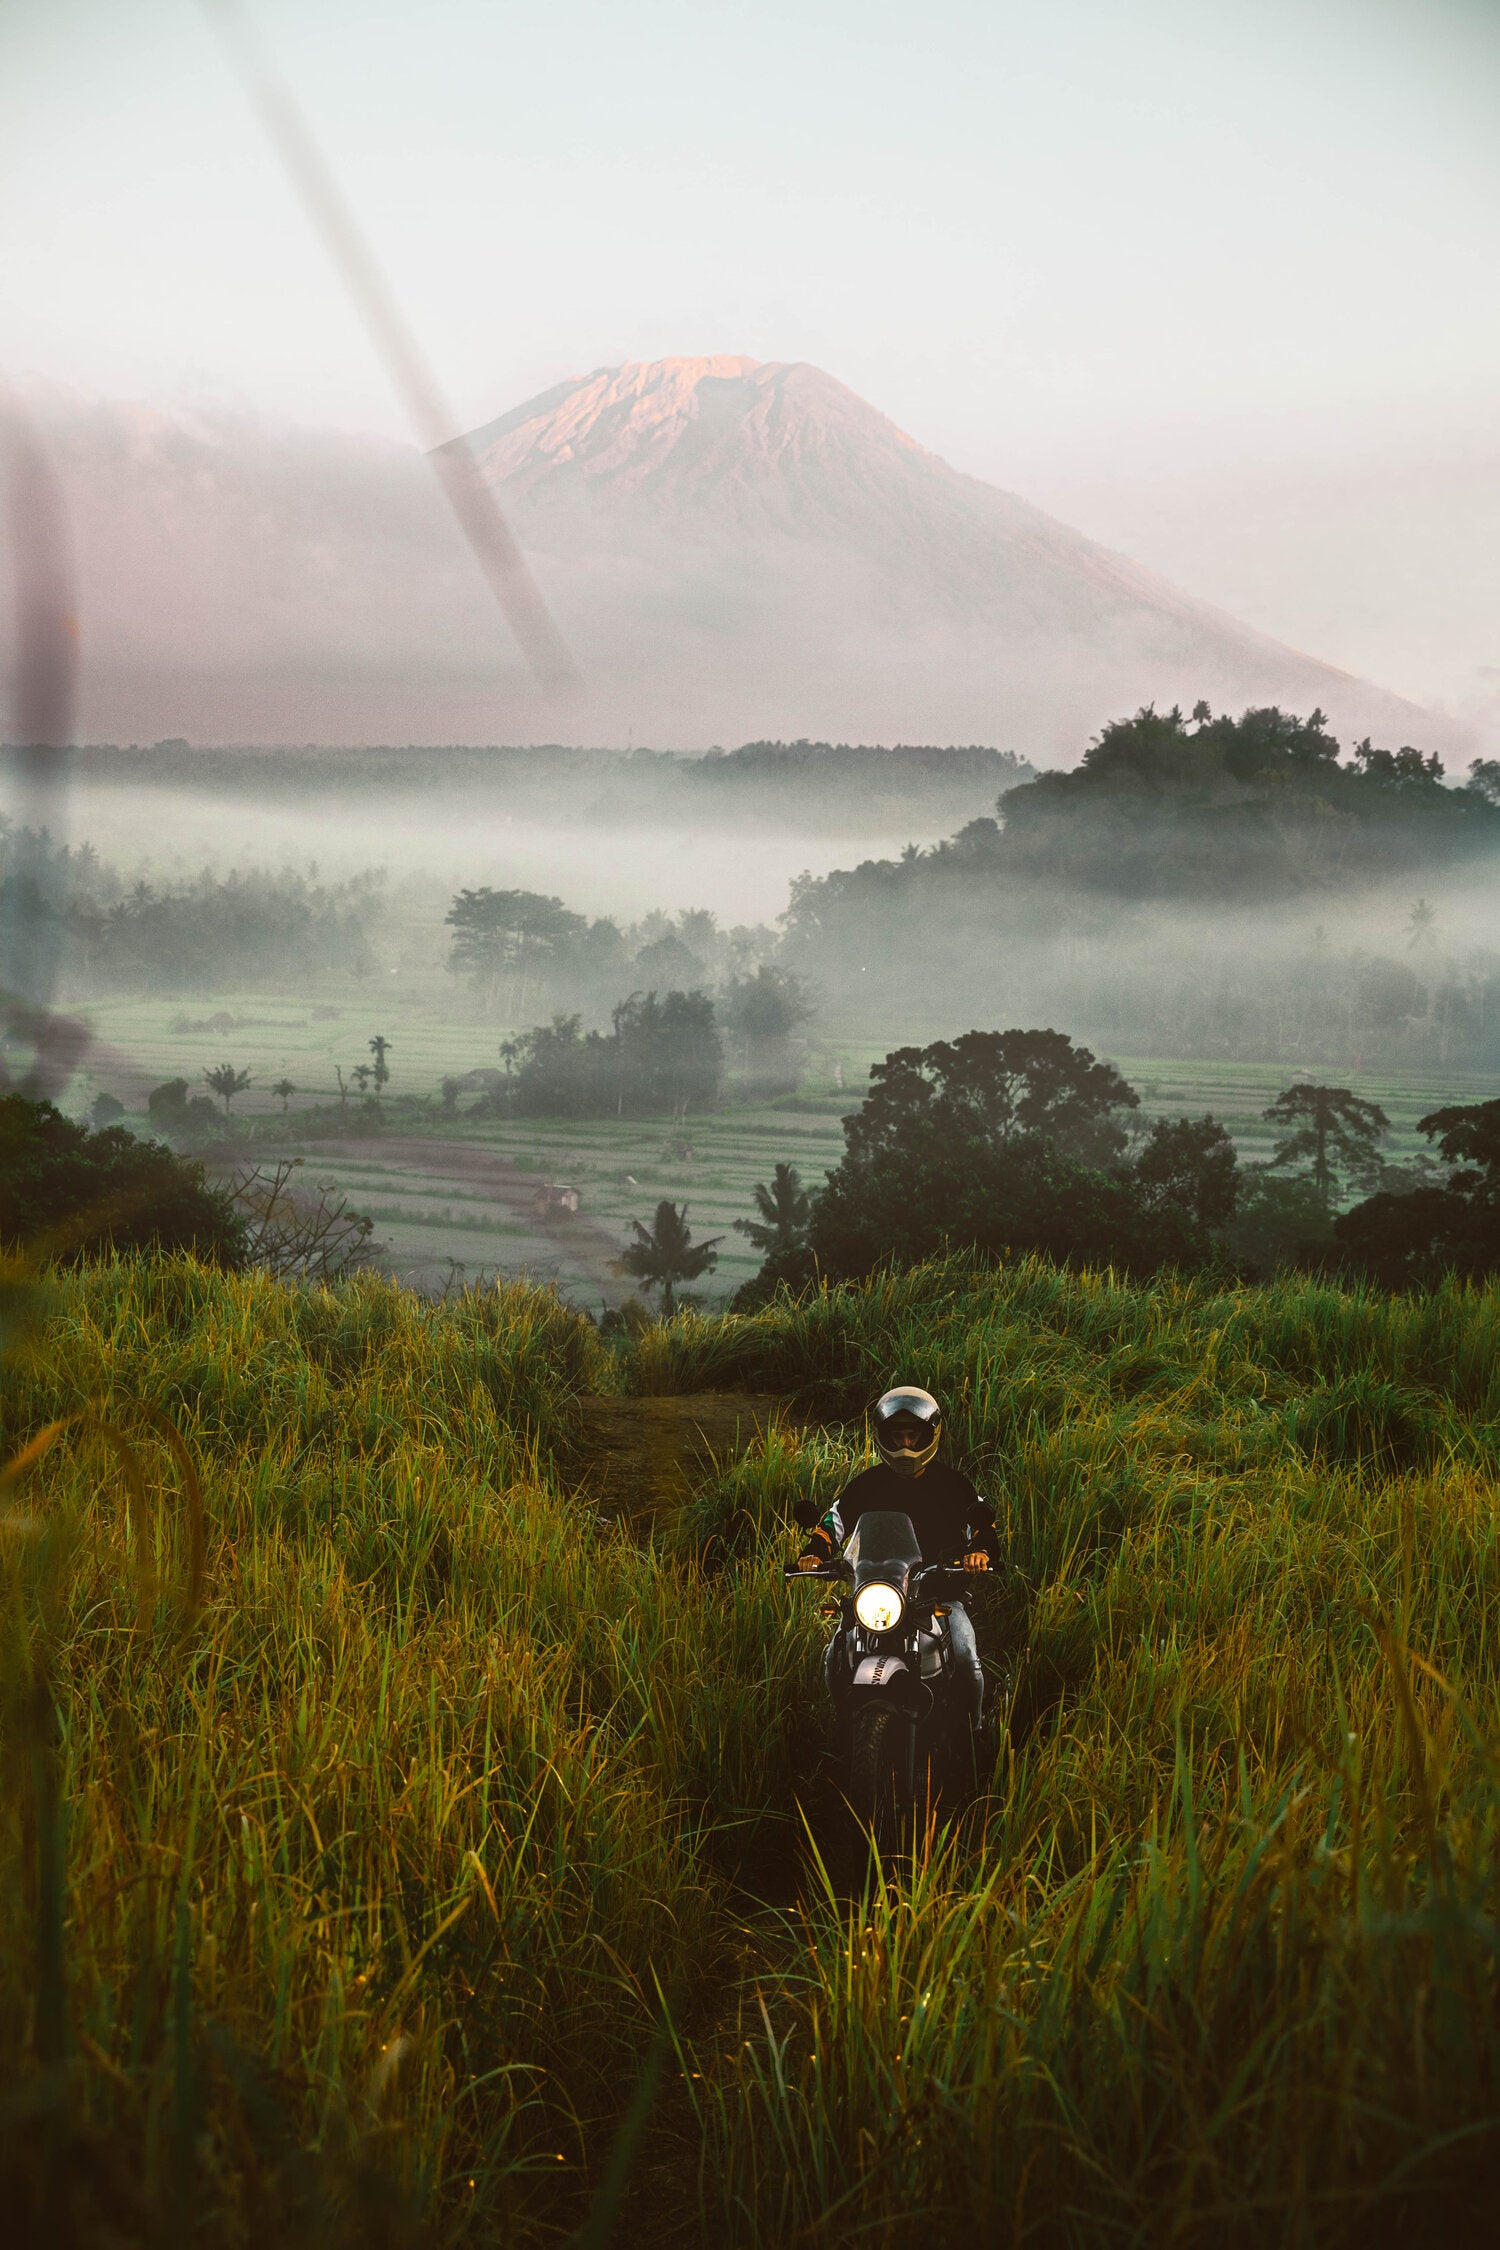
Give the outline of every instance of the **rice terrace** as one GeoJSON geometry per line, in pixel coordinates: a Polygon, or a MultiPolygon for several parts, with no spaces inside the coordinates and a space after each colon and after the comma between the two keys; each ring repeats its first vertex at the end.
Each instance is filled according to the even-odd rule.
{"type": "Polygon", "coordinates": [[[0,38],[0,2247],[80,2250],[1468,2250],[1500,2226],[1500,478],[1494,232],[1500,9],[1182,7],[1174,0],[705,7],[15,0],[0,38]]]}

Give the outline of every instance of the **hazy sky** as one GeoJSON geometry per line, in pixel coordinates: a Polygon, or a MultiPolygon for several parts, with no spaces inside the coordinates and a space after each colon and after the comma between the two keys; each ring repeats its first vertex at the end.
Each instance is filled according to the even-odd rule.
{"type": "MultiPolygon", "coordinates": [[[[722,351],[816,361],[957,465],[1019,491],[1277,635],[1428,702],[1500,704],[1500,0],[905,0],[620,1],[260,0],[254,9],[466,427],[569,375],[624,359],[722,351]]],[[[382,372],[193,0],[5,0],[0,7],[0,359],[7,373],[168,404],[206,399],[403,436],[382,372]]]]}

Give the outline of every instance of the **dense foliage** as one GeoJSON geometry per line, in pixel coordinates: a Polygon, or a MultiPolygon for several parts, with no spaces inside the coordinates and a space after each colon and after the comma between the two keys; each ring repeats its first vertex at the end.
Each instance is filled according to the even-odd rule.
{"type": "Polygon", "coordinates": [[[1393,1192],[1382,1189],[1335,1219],[1332,1231],[1341,1262],[1391,1288],[1436,1286],[1445,1276],[1485,1277],[1500,1273],[1500,1105],[1499,1101],[1444,1107],[1419,1121],[1419,1130],[1435,1141],[1448,1168],[1446,1176],[1393,1192]]]}
{"type": "Polygon", "coordinates": [[[1311,1063],[1379,1057],[1491,1068],[1500,1056],[1500,957],[1467,935],[1450,899],[1436,908],[1422,890],[1474,879],[1500,848],[1500,790],[1481,761],[1464,789],[1447,787],[1435,758],[1359,745],[1346,761],[1317,713],[1306,720],[1272,709],[1214,719],[1202,705],[1192,719],[1149,711],[1105,729],[1074,772],[1045,774],[1004,794],[997,818],[974,819],[944,844],[794,882],[785,928],[784,964],[815,982],[828,1005],[876,1029],[898,1009],[923,1023],[959,1008],[993,1021],[997,1004],[1137,1053],[1278,1058],[1311,1063]]]}
{"type": "Polygon", "coordinates": [[[500,1097],[516,1114],[548,1117],[625,1116],[662,1113],[677,1114],[710,1106],[717,1096],[723,1057],[713,1001],[707,993],[671,991],[662,999],[654,991],[634,995],[614,1008],[610,1033],[581,1032],[579,1016],[556,1017],[551,1025],[538,1027],[516,1044],[520,1069],[500,1097]]]}
{"type": "Polygon", "coordinates": [[[34,1258],[83,1259],[119,1252],[191,1250],[204,1261],[233,1267],[244,1261],[245,1227],[225,1193],[207,1184],[202,1167],[153,1142],[142,1142],[118,1125],[92,1130],[65,1117],[50,1103],[11,1095],[0,1098],[0,1248],[28,1251],[34,1258]]]}
{"type": "Polygon", "coordinates": [[[0,821],[0,921],[13,917],[28,928],[30,943],[44,947],[70,985],[89,991],[183,994],[306,985],[309,978],[363,976],[373,967],[370,932],[380,913],[384,876],[372,873],[330,884],[295,869],[235,871],[221,877],[208,870],[182,885],[128,884],[89,847],[61,847],[0,821]]]}
{"type": "Polygon", "coordinates": [[[1047,773],[1005,794],[999,859],[1009,874],[1117,896],[1267,896],[1369,881],[1455,857],[1500,850],[1500,811],[1486,788],[1448,789],[1439,760],[1408,747],[1391,753],[1361,741],[1346,765],[1320,711],[1305,720],[1272,708],[1216,718],[1201,704],[1188,722],[1180,711],[1147,711],[1106,727],[1073,771],[1047,773]]]}
{"type": "Polygon", "coordinates": [[[1233,1216],[1238,1186],[1235,1152],[1227,1134],[1212,1118],[1158,1122],[1130,1162],[1125,1122],[1139,1098],[1116,1070],[1053,1029],[966,1033],[957,1040],[895,1051],[872,1068],[870,1094],[844,1124],[846,1153],[817,1196],[808,1227],[805,1269],[776,1244],[769,1278],[794,1280],[815,1270],[837,1280],[869,1274],[882,1264],[914,1265],[946,1248],[970,1248],[995,1256],[1039,1252],[1061,1262],[1147,1273],[1169,1264],[1189,1271],[1213,1263],[1218,1253],[1212,1229],[1233,1216]]]}

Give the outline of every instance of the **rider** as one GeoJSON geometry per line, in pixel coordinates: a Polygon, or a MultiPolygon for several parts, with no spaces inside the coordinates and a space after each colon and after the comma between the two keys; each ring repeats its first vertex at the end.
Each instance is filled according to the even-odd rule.
{"type": "MultiPolygon", "coordinates": [[[[906,1385],[887,1391],[874,1406],[871,1419],[878,1462],[855,1477],[819,1521],[797,1562],[807,1571],[824,1565],[849,1537],[862,1513],[873,1510],[895,1511],[908,1516],[925,1563],[960,1563],[965,1570],[982,1574],[1000,1561],[994,1512],[965,1475],[935,1458],[941,1435],[941,1410],[936,1399],[924,1389],[906,1385]]],[[[973,1725],[982,1724],[984,1684],[971,1621],[962,1602],[953,1602],[948,1615],[949,1640],[955,1663],[969,1677],[973,1725]]]]}

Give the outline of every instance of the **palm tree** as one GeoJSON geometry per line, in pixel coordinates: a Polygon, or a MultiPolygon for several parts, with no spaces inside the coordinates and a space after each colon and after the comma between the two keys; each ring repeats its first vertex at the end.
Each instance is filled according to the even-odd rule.
{"type": "Polygon", "coordinates": [[[630,1221],[635,1239],[613,1263],[614,1269],[641,1281],[646,1288],[662,1287],[664,1316],[670,1317],[674,1309],[673,1291],[676,1283],[695,1280],[717,1265],[716,1244],[724,1238],[718,1236],[705,1243],[694,1244],[686,1220],[686,1203],[680,1209],[666,1199],[659,1203],[650,1229],[637,1220],[630,1221]]]}
{"type": "Polygon", "coordinates": [[[760,1220],[736,1220],[732,1225],[766,1256],[805,1247],[811,1211],[811,1197],[802,1187],[797,1168],[781,1161],[774,1168],[771,1186],[756,1184],[753,1193],[760,1220]]]}
{"type": "Polygon", "coordinates": [[[203,1073],[204,1081],[214,1093],[224,1101],[227,1120],[232,1099],[251,1084],[251,1074],[247,1071],[237,1071],[232,1064],[226,1062],[203,1073]]]}
{"type": "Polygon", "coordinates": [[[286,1114],[290,1098],[298,1089],[288,1078],[283,1077],[272,1085],[270,1090],[275,1097],[281,1099],[284,1115],[286,1114]]]}
{"type": "Polygon", "coordinates": [[[378,1035],[369,1041],[369,1049],[375,1058],[372,1075],[377,1100],[383,1087],[388,1081],[390,1073],[385,1059],[391,1044],[384,1036],[378,1035]]]}
{"type": "Polygon", "coordinates": [[[1312,1159],[1312,1179],[1320,1202],[1327,1210],[1335,1187],[1335,1157],[1356,1179],[1376,1173],[1379,1161],[1374,1143],[1390,1128],[1384,1110],[1344,1089],[1303,1083],[1283,1091],[1262,1115],[1270,1123],[1293,1128],[1275,1147],[1269,1161],[1272,1166],[1312,1159]]]}

